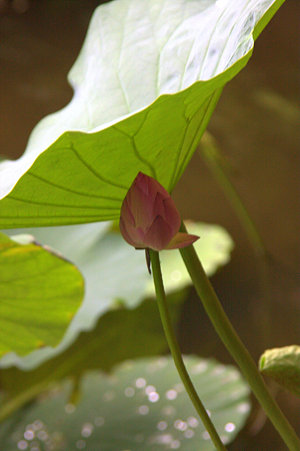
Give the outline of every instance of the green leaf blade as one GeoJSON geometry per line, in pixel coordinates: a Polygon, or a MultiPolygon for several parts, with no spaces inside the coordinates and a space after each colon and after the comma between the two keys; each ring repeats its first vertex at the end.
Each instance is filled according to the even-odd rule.
{"type": "MultiPolygon", "coordinates": [[[[27,229],[19,229],[17,233],[29,232],[41,243],[48,245],[62,254],[75,263],[85,278],[85,294],[83,303],[78,313],[72,322],[59,346],[55,349],[41,349],[23,358],[21,362],[7,356],[4,361],[0,361],[0,367],[16,364],[23,368],[29,369],[64,350],[73,342],[81,331],[91,330],[99,317],[114,308],[120,299],[127,308],[134,309],[147,296],[154,296],[153,282],[147,271],[144,252],[137,251],[126,243],[120,234],[109,230],[109,223],[93,223],[93,224],[27,229]]],[[[208,275],[212,275],[216,270],[229,261],[233,245],[232,240],[225,230],[220,226],[198,223],[187,225],[191,233],[199,234],[201,238],[196,246],[196,250],[203,262],[208,275]]],[[[166,283],[166,291],[170,293],[183,288],[191,283],[189,276],[182,265],[180,256],[178,251],[166,251],[162,253],[164,279],[166,283]],[[178,279],[178,271],[181,277],[178,279]]]]}
{"type": "Polygon", "coordinates": [[[54,346],[58,344],[75,313],[83,296],[83,280],[77,268],[62,258],[52,254],[36,244],[21,245],[0,233],[0,347],[0,356],[13,351],[21,355],[25,355],[35,349],[46,346],[54,346]]]}
{"type": "Polygon", "coordinates": [[[84,46],[69,76],[75,91],[72,101],[62,110],[42,120],[33,132],[24,156],[16,162],[5,161],[0,166],[0,228],[72,224],[117,219],[122,200],[139,170],[154,177],[171,191],[184,171],[206,127],[224,85],[240,71],[250,58],[253,46],[253,32],[267,14],[269,19],[279,0],[241,0],[238,5],[226,1],[220,4],[210,0],[203,2],[183,0],[146,0],[142,6],[131,0],[119,0],[99,7],[94,14],[84,46]]]}

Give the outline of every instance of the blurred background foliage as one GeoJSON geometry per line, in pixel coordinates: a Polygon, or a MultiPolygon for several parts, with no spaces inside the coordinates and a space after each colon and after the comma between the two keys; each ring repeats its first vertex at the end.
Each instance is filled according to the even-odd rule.
{"type": "MultiPolygon", "coordinates": [[[[300,212],[298,200],[299,137],[299,86],[297,23],[300,6],[298,0],[288,0],[280,9],[256,43],[253,56],[247,66],[225,89],[209,126],[209,130],[217,140],[231,173],[231,178],[250,212],[265,243],[268,255],[272,305],[271,317],[272,335],[267,344],[258,329],[260,313],[263,302],[256,259],[245,234],[222,192],[197,152],[174,192],[175,200],[183,217],[223,225],[229,232],[236,243],[231,262],[213,277],[213,283],[231,320],[256,360],[266,347],[283,346],[299,342],[299,286],[296,275],[299,265],[299,232],[300,212]]],[[[2,44],[0,48],[1,69],[0,74],[1,95],[0,100],[0,153],[10,158],[16,158],[22,154],[32,128],[44,116],[59,109],[69,102],[72,92],[66,81],[66,76],[81,47],[91,14],[100,1],[93,0],[0,0],[0,33],[2,44]]],[[[196,353],[202,356],[213,356],[225,363],[232,361],[220,343],[193,292],[191,292],[180,319],[179,328],[180,345],[185,353],[196,353]]],[[[251,451],[254,445],[259,449],[283,451],[284,447],[273,428],[269,424],[252,439],[245,430],[229,449],[251,451]]],[[[278,400],[296,428],[299,410],[299,400],[281,391],[278,400]]]]}

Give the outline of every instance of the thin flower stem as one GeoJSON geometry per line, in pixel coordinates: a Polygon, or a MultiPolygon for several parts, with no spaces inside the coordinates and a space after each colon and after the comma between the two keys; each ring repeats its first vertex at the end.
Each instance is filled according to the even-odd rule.
{"type": "Polygon", "coordinates": [[[206,131],[202,138],[200,145],[200,154],[211,171],[216,180],[219,184],[227,198],[231,204],[240,222],[243,226],[249,239],[253,246],[255,253],[259,256],[265,256],[266,252],[264,243],[251,217],[237,191],[233,185],[228,174],[229,170],[228,166],[224,160],[214,137],[210,133],[206,131]]]}
{"type": "Polygon", "coordinates": [[[153,250],[149,250],[152,267],[153,276],[158,306],[163,327],[168,344],[176,367],[180,377],[191,400],[211,438],[215,446],[218,451],[227,451],[219,436],[212,422],[195,389],[184,364],[181,354],[179,346],[174,333],[166,299],[160,265],[159,254],[153,250]]]}
{"type": "MultiPolygon", "coordinates": [[[[287,420],[276,402],[270,394],[261,375],[258,370],[254,361],[245,347],[237,334],[223,309],[221,304],[210,282],[205,273],[201,263],[192,245],[179,250],[200,299],[216,331],[226,347],[240,368],[244,376],[262,407],[288,447],[289,451],[300,451],[300,442],[294,430],[287,420]]],[[[184,224],[180,229],[185,233],[186,231],[184,224]]]]}
{"type": "Polygon", "coordinates": [[[259,306],[260,312],[259,318],[260,324],[262,345],[264,350],[272,345],[271,309],[272,310],[270,285],[267,252],[262,238],[243,201],[230,179],[229,170],[219,149],[216,141],[212,135],[206,131],[202,138],[199,149],[199,153],[207,165],[215,179],[219,185],[235,213],[239,221],[245,232],[252,247],[257,260],[257,267],[259,272],[261,288],[264,302],[259,306]]]}

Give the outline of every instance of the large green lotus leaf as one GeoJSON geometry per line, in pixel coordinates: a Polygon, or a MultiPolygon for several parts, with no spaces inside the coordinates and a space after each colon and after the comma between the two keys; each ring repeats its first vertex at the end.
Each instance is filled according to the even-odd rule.
{"type": "MultiPolygon", "coordinates": [[[[92,329],[100,316],[112,308],[119,298],[128,306],[133,307],[139,303],[144,296],[146,283],[150,277],[146,269],[144,253],[137,251],[126,243],[118,233],[106,233],[109,223],[97,223],[77,226],[68,226],[45,228],[27,229],[35,238],[38,242],[48,245],[76,264],[85,278],[85,293],[84,300],[60,344],[55,349],[51,348],[40,349],[21,359],[13,354],[7,355],[1,362],[1,366],[17,364],[24,368],[30,368],[39,364],[44,360],[66,349],[74,340],[80,331],[92,329]]],[[[23,229],[19,229],[17,233],[22,233],[23,229]]]]}
{"type": "Polygon", "coordinates": [[[0,166],[0,221],[1,228],[72,224],[100,221],[117,218],[122,200],[138,171],[154,176],[170,191],[179,179],[192,155],[209,120],[224,85],[244,67],[251,55],[254,40],[284,0],[202,0],[115,0],[96,9],[83,47],[76,62],[69,75],[69,80],[74,89],[74,98],[64,109],[42,120],[33,132],[24,156],[14,162],[4,161],[0,166]]]}
{"type": "MultiPolygon", "coordinates": [[[[159,359],[145,359],[132,363],[124,364],[109,377],[96,373],[91,373],[82,380],[81,396],[76,407],[69,402],[70,384],[60,386],[46,397],[42,397],[22,412],[22,416],[17,414],[1,426],[0,439],[2,447],[6,451],[29,448],[35,442],[38,449],[58,451],[81,449],[97,451],[161,451],[169,449],[181,449],[185,451],[211,451],[215,449],[184,390],[171,358],[159,359]]],[[[248,388],[236,368],[221,365],[213,360],[186,357],[185,361],[200,396],[209,412],[214,423],[224,443],[231,442],[243,425],[250,409],[248,398],[248,388]]]]}
{"type": "Polygon", "coordinates": [[[58,344],[80,304],[83,297],[83,279],[79,271],[73,264],[35,244],[20,244],[0,232],[0,356],[13,351],[22,356],[34,350],[48,345],[53,346],[58,344]]]}
{"type": "MultiPolygon", "coordinates": [[[[147,299],[134,309],[118,308],[109,311],[100,317],[94,329],[87,332],[82,332],[71,346],[60,354],[45,362],[37,368],[29,371],[23,371],[15,367],[0,370],[0,386],[5,392],[8,400],[0,406],[0,421],[30,401],[43,390],[47,389],[49,385],[56,381],[67,377],[78,378],[88,370],[95,369],[100,369],[106,372],[110,371],[116,365],[126,360],[149,356],[156,356],[165,352],[167,346],[156,302],[152,299],[147,299]]],[[[187,290],[182,290],[167,297],[171,318],[174,325],[176,324],[181,310],[181,306],[187,295],[187,290]]]]}
{"type": "MultiPolygon", "coordinates": [[[[31,368],[39,364],[44,360],[59,353],[72,343],[80,331],[93,328],[98,318],[107,311],[114,307],[116,301],[121,300],[128,307],[134,308],[146,295],[154,294],[152,287],[152,279],[147,272],[144,252],[136,250],[125,242],[120,234],[108,231],[109,223],[93,223],[93,224],[25,229],[18,229],[18,233],[30,232],[38,242],[45,244],[58,251],[76,264],[84,276],[86,283],[85,296],[84,301],[63,339],[56,349],[41,349],[21,359],[13,355],[7,355],[1,362],[0,366],[7,366],[13,364],[17,364],[24,368],[31,368]]],[[[204,224],[193,225],[188,223],[189,231],[192,226],[196,232],[200,234],[201,238],[197,247],[199,255],[210,275],[228,261],[232,247],[232,241],[226,231],[219,226],[204,224]]],[[[182,267],[179,251],[161,251],[162,263],[167,292],[173,291],[191,283],[182,267]],[[178,275],[177,271],[183,274],[182,279],[178,282],[178,275]]]]}
{"type": "Polygon", "coordinates": [[[259,363],[259,368],[262,373],[272,378],[278,383],[300,397],[300,346],[295,345],[294,345],[266,350],[260,358],[259,363]]]}

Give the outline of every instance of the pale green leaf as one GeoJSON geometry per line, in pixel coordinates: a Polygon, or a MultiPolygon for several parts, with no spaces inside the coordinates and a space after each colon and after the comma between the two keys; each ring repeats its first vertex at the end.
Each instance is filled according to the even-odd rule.
{"type": "MultiPolygon", "coordinates": [[[[77,268],[69,262],[49,252],[39,245],[33,244],[20,244],[0,232],[0,356],[13,351],[20,355],[24,355],[36,349],[46,346],[56,346],[62,338],[78,307],[83,297],[83,279],[77,268]]],[[[23,236],[21,241],[25,241],[23,236]]]]}
{"type": "Polygon", "coordinates": [[[270,377],[289,390],[299,396],[300,396],[300,346],[296,345],[266,350],[260,358],[259,363],[259,368],[262,373],[270,377]]]}
{"type": "MultiPolygon", "coordinates": [[[[96,373],[92,373],[83,379],[77,407],[70,403],[70,384],[66,384],[52,392],[48,398],[43,397],[22,412],[22,417],[14,416],[1,426],[0,439],[5,451],[11,451],[21,447],[20,443],[29,445],[33,438],[39,446],[44,447],[45,439],[53,451],[84,449],[96,451],[118,451],[122,450],[141,451],[162,451],[168,449],[181,449],[185,451],[211,451],[215,449],[196,413],[183,387],[171,358],[145,359],[133,363],[123,364],[109,377],[96,373]]],[[[185,362],[191,374],[197,390],[215,425],[224,443],[230,443],[244,424],[250,409],[248,398],[249,390],[236,368],[221,365],[214,361],[191,357],[186,357],[185,362]]]]}
{"type": "MultiPolygon", "coordinates": [[[[147,271],[144,251],[137,251],[126,243],[120,234],[108,230],[109,224],[105,223],[29,229],[19,229],[18,233],[28,232],[33,235],[37,241],[47,245],[65,256],[77,265],[84,277],[86,282],[84,302],[71,324],[63,340],[56,349],[42,349],[20,360],[13,355],[7,356],[1,362],[1,366],[6,366],[18,363],[23,368],[30,368],[66,349],[74,340],[81,330],[92,330],[98,318],[115,305],[116,301],[121,300],[127,307],[134,308],[148,294],[154,295],[152,278],[147,271]]],[[[218,268],[229,260],[232,247],[232,241],[226,231],[219,226],[204,224],[188,225],[190,231],[199,233],[201,237],[196,248],[201,259],[209,275],[213,274],[218,268]]],[[[175,250],[162,252],[164,277],[168,293],[191,283],[182,265],[179,252],[175,250]],[[180,281],[173,276],[179,271],[182,275],[180,281]]]]}
{"type": "Polygon", "coordinates": [[[38,242],[48,245],[52,249],[61,253],[71,261],[75,263],[82,273],[85,279],[85,293],[84,300],[59,346],[55,349],[41,349],[20,360],[15,355],[8,355],[1,362],[1,367],[17,363],[22,367],[31,367],[39,364],[44,360],[66,349],[74,340],[80,331],[92,329],[101,315],[112,308],[118,299],[122,299],[124,303],[133,308],[144,296],[146,283],[150,277],[146,269],[144,253],[137,251],[126,243],[119,234],[107,232],[109,224],[105,223],[97,223],[77,226],[70,226],[30,229],[25,229],[34,235],[38,242]]]}
{"type": "MultiPolygon", "coordinates": [[[[100,317],[95,327],[90,331],[81,333],[69,348],[45,362],[35,369],[23,371],[15,367],[0,369],[0,385],[6,395],[6,402],[2,403],[0,409],[0,422],[14,411],[30,401],[50,385],[63,378],[78,378],[88,370],[95,369],[107,372],[123,361],[140,357],[156,356],[166,351],[167,345],[161,322],[157,304],[154,299],[147,299],[134,309],[118,308],[109,311],[100,317]]],[[[174,325],[177,323],[183,302],[187,294],[187,290],[182,290],[167,297],[171,319],[174,325]]]]}
{"type": "Polygon", "coordinates": [[[173,188],[185,169],[204,131],[224,85],[244,67],[251,55],[254,40],[284,0],[219,0],[142,0],[115,0],[96,9],[82,50],[69,75],[69,80],[74,89],[74,98],[64,109],[42,120],[32,134],[25,154],[17,161],[0,163],[0,224],[2,228],[83,223],[100,221],[117,218],[122,200],[138,171],[154,176],[169,190],[173,188]]]}

